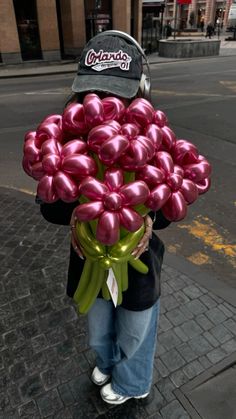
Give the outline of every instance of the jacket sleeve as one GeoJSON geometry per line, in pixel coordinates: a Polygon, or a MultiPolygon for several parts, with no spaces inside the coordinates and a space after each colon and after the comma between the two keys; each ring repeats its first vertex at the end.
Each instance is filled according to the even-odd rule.
{"type": "Polygon", "coordinates": [[[148,215],[152,218],[153,222],[153,230],[160,230],[165,228],[168,227],[171,222],[172,221],[167,220],[164,216],[161,210],[160,210],[156,212],[151,211],[148,215]]]}
{"type": "Polygon", "coordinates": [[[66,203],[60,200],[53,203],[51,204],[40,202],[40,211],[43,217],[49,222],[54,224],[65,225],[69,225],[72,213],[74,209],[78,204],[78,202],[77,201],[72,203],[66,203]]]}

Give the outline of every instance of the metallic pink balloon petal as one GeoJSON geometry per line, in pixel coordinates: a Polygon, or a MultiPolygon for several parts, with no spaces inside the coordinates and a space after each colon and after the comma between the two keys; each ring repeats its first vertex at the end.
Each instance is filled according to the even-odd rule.
{"type": "Polygon", "coordinates": [[[196,188],[197,186],[198,192],[199,194],[203,194],[207,192],[210,188],[211,184],[211,179],[209,178],[205,178],[205,179],[200,181],[196,183],[196,188]]]}
{"type": "Polygon", "coordinates": [[[181,186],[180,191],[184,197],[186,202],[189,204],[193,203],[197,198],[198,196],[198,189],[195,183],[188,179],[183,179],[182,185],[181,186]]]}
{"type": "Polygon", "coordinates": [[[127,206],[134,206],[139,204],[143,204],[147,199],[149,195],[149,189],[145,182],[143,181],[134,181],[136,182],[131,182],[121,187],[119,191],[122,197],[122,199],[123,205],[127,206]]]}
{"type": "Polygon", "coordinates": [[[42,164],[42,162],[37,162],[33,164],[31,169],[32,177],[36,180],[40,180],[45,174],[42,164]]]}
{"type": "Polygon", "coordinates": [[[181,175],[174,173],[169,173],[169,175],[167,175],[166,180],[167,185],[171,188],[172,191],[178,191],[181,186],[183,181],[183,177],[181,175]]]}
{"type": "Polygon", "coordinates": [[[63,138],[63,133],[59,126],[56,124],[52,122],[45,122],[43,121],[39,126],[37,129],[36,134],[36,145],[39,147],[47,140],[51,138],[55,138],[58,142],[62,142],[63,138]]]}
{"type": "Polygon", "coordinates": [[[81,221],[88,221],[93,220],[97,218],[102,214],[104,210],[103,203],[100,201],[92,201],[94,202],[90,202],[78,205],[78,207],[76,207],[75,213],[75,217],[79,219],[81,221]]]}
{"type": "Polygon", "coordinates": [[[84,108],[82,104],[78,103],[73,103],[69,105],[68,105],[64,111],[62,117],[62,121],[63,131],[76,135],[76,136],[86,134],[89,130],[89,129],[85,121],[84,108]]]}
{"type": "Polygon", "coordinates": [[[177,140],[174,147],[172,151],[172,155],[174,162],[182,166],[183,165],[187,164],[196,163],[198,160],[199,154],[196,146],[189,142],[185,140],[177,140]]]}
{"type": "Polygon", "coordinates": [[[121,126],[117,121],[113,120],[107,120],[106,123],[106,125],[109,125],[116,129],[116,133],[120,133],[119,132],[121,128],[121,126]]]}
{"type": "Polygon", "coordinates": [[[45,173],[50,176],[51,175],[52,175],[57,171],[60,169],[61,163],[61,157],[57,154],[53,154],[49,153],[49,154],[43,156],[42,162],[42,166],[45,173]]]}
{"type": "Polygon", "coordinates": [[[53,184],[53,178],[52,176],[44,175],[41,179],[38,184],[37,191],[37,195],[41,198],[43,202],[48,203],[52,203],[58,200],[58,197],[53,184]]]}
{"type": "Polygon", "coordinates": [[[211,175],[211,166],[209,162],[205,159],[204,159],[199,162],[199,163],[184,165],[183,167],[185,175],[185,177],[186,177],[195,182],[197,182],[201,181],[211,175]]]}
{"type": "Polygon", "coordinates": [[[120,194],[117,192],[113,191],[111,192],[105,196],[103,200],[104,208],[109,211],[119,211],[122,205],[122,198],[120,194]]]}
{"type": "Polygon", "coordinates": [[[164,181],[165,176],[162,170],[161,170],[154,166],[148,164],[141,168],[140,170],[137,174],[137,178],[144,181],[149,186],[153,188],[155,186],[156,186],[164,181]]]}
{"type": "Polygon", "coordinates": [[[79,188],[80,194],[84,195],[91,200],[101,200],[103,199],[105,195],[109,193],[109,190],[107,186],[102,182],[93,177],[89,176],[87,176],[81,183],[79,188]]]}
{"type": "Polygon", "coordinates": [[[152,122],[154,112],[154,108],[152,106],[150,102],[145,99],[141,98],[138,98],[133,100],[129,106],[126,111],[126,118],[128,122],[134,123],[136,124],[140,127],[144,127],[152,122]]]}
{"type": "Polygon", "coordinates": [[[24,155],[22,162],[22,166],[24,170],[28,175],[32,177],[32,166],[26,157],[24,155]]]}
{"type": "Polygon", "coordinates": [[[106,170],[104,176],[104,181],[108,186],[111,191],[117,191],[123,185],[124,181],[123,171],[120,169],[114,168],[110,168],[106,170]]]}
{"type": "Polygon", "coordinates": [[[145,136],[149,138],[153,143],[156,151],[158,151],[162,143],[163,135],[161,128],[154,124],[149,124],[145,130],[145,136]]]}
{"type": "Polygon", "coordinates": [[[123,169],[129,171],[136,171],[138,170],[145,165],[148,160],[148,154],[146,148],[141,143],[134,141],[132,141],[128,149],[125,154],[122,155],[118,162],[123,169]]]}
{"type": "Polygon", "coordinates": [[[35,163],[41,159],[41,152],[35,143],[35,139],[31,138],[28,138],[27,141],[25,141],[23,149],[24,155],[27,160],[32,164],[35,163]]]}
{"type": "Polygon", "coordinates": [[[115,212],[105,211],[100,215],[98,222],[96,233],[96,237],[98,241],[99,241],[105,245],[112,245],[116,243],[119,239],[120,235],[119,227],[120,227],[119,215],[115,212]]]}
{"type": "Polygon", "coordinates": [[[28,131],[25,135],[24,140],[25,142],[30,139],[35,140],[36,136],[36,131],[28,131]]]}
{"type": "Polygon", "coordinates": [[[164,184],[160,184],[152,190],[145,204],[147,207],[154,211],[156,211],[163,207],[163,206],[167,201],[169,198],[171,194],[171,191],[168,185],[164,184]]]}
{"type": "Polygon", "coordinates": [[[140,133],[140,128],[138,126],[133,123],[126,123],[122,125],[120,129],[120,134],[123,135],[124,135],[130,140],[135,137],[140,133]]]}
{"type": "Polygon", "coordinates": [[[102,100],[105,120],[110,120],[115,119],[113,120],[119,121],[121,120],[124,114],[125,110],[125,106],[123,102],[119,99],[115,97],[107,97],[103,99],[102,100]]]}
{"type": "Polygon", "coordinates": [[[176,138],[174,133],[168,126],[164,126],[162,129],[162,133],[163,135],[161,148],[166,151],[170,151],[174,146],[176,141],[176,138]]]}
{"type": "Polygon", "coordinates": [[[171,156],[168,152],[162,151],[160,151],[156,153],[155,158],[158,169],[159,168],[165,172],[168,173],[172,173],[174,170],[174,164],[171,156]]]}
{"type": "Polygon", "coordinates": [[[86,153],[87,149],[87,145],[86,142],[81,139],[74,139],[68,142],[62,147],[61,152],[62,157],[63,157],[74,154],[82,154],[86,153]]]}
{"type": "Polygon", "coordinates": [[[59,155],[60,151],[60,147],[61,145],[55,138],[51,138],[47,140],[42,144],[41,150],[42,154],[42,155],[46,155],[50,153],[59,155]]]}
{"type": "Polygon", "coordinates": [[[178,174],[183,177],[184,177],[184,169],[180,166],[175,164],[174,167],[174,173],[178,174]]]}
{"type": "Polygon", "coordinates": [[[83,101],[85,120],[86,122],[89,127],[93,127],[101,124],[104,120],[104,113],[103,104],[100,98],[95,94],[91,93],[86,95],[83,101]]]}
{"type": "Polygon", "coordinates": [[[92,128],[88,135],[88,139],[87,142],[90,149],[96,153],[98,153],[102,144],[108,139],[116,135],[117,133],[117,128],[110,124],[102,125],[100,125],[96,127],[92,128]]]}
{"type": "Polygon", "coordinates": [[[105,164],[109,166],[119,159],[120,156],[128,149],[129,145],[129,141],[125,136],[121,135],[117,135],[113,136],[106,140],[101,146],[98,154],[101,161],[105,164]]]}
{"type": "Polygon", "coordinates": [[[140,135],[138,135],[135,139],[135,141],[137,141],[144,145],[147,151],[148,155],[147,159],[148,159],[149,162],[153,157],[155,153],[155,148],[153,143],[148,137],[140,135]]]}
{"type": "Polygon", "coordinates": [[[181,192],[177,191],[178,192],[173,192],[170,197],[166,203],[162,208],[163,215],[170,221],[179,221],[185,218],[185,217],[187,213],[187,205],[183,196],[181,192]]]}
{"type": "Polygon", "coordinates": [[[153,120],[152,122],[158,126],[161,127],[165,127],[163,126],[168,125],[168,121],[166,116],[164,112],[160,110],[156,110],[153,115],[153,120]]]}
{"type": "Polygon", "coordinates": [[[87,156],[82,154],[72,154],[74,155],[69,155],[64,158],[62,162],[62,166],[61,166],[63,171],[73,176],[77,179],[82,179],[86,176],[95,176],[97,172],[97,167],[95,162],[92,157],[87,156]]]}
{"type": "Polygon", "coordinates": [[[53,115],[49,115],[42,121],[45,123],[53,123],[57,125],[60,130],[62,130],[62,115],[58,114],[51,114],[53,115]]]}
{"type": "Polygon", "coordinates": [[[136,231],[140,228],[143,223],[143,219],[141,215],[139,213],[132,209],[130,208],[124,207],[120,210],[119,214],[120,220],[121,225],[129,231],[132,232],[136,231]]]}
{"type": "Polygon", "coordinates": [[[62,201],[67,202],[73,202],[77,200],[79,195],[78,188],[77,184],[70,177],[70,176],[65,173],[61,171],[57,171],[54,177],[53,183],[58,196],[62,201]]]}

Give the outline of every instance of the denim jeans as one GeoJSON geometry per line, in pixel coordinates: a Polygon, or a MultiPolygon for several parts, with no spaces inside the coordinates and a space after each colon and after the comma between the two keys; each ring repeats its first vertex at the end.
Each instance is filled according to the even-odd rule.
{"type": "Polygon", "coordinates": [[[154,358],[157,338],[157,330],[159,314],[159,299],[151,308],[141,311],[130,311],[119,306],[115,308],[112,301],[108,301],[98,298],[88,313],[89,339],[89,345],[96,352],[97,358],[97,366],[102,373],[111,375],[111,382],[113,390],[121,395],[128,396],[139,396],[150,391],[152,380],[154,358]]]}

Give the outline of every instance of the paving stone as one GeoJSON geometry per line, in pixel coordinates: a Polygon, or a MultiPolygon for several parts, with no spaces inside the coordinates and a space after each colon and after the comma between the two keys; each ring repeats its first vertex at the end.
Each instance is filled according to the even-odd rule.
{"type": "Polygon", "coordinates": [[[195,319],[197,323],[201,326],[204,331],[206,331],[212,328],[215,325],[204,315],[206,314],[201,314],[197,316],[196,315],[195,319]]]}
{"type": "Polygon", "coordinates": [[[60,398],[56,389],[52,389],[54,390],[48,392],[37,398],[37,403],[40,414],[43,418],[56,413],[60,409],[64,406],[60,398]]]}
{"type": "Polygon", "coordinates": [[[190,339],[189,338],[183,331],[180,327],[181,326],[178,326],[173,329],[176,334],[182,341],[182,342],[186,342],[190,339]]]}
{"type": "Polygon", "coordinates": [[[180,328],[184,333],[186,335],[190,338],[195,337],[193,336],[200,335],[202,332],[202,330],[200,326],[193,320],[189,320],[180,326],[180,328]]]}
{"type": "Polygon", "coordinates": [[[23,362],[18,362],[10,367],[9,371],[11,379],[13,383],[16,382],[26,376],[26,371],[25,366],[23,362]]]}
{"type": "Polygon", "coordinates": [[[182,342],[180,340],[172,330],[169,330],[160,334],[159,335],[159,340],[162,345],[168,350],[176,346],[182,342]]]}
{"type": "Polygon", "coordinates": [[[203,294],[203,293],[197,286],[193,285],[190,285],[186,287],[181,290],[189,297],[191,298],[189,299],[193,299],[201,297],[203,294]]]}
{"type": "Polygon", "coordinates": [[[198,358],[199,361],[202,365],[204,369],[205,370],[209,369],[212,365],[212,364],[208,358],[205,355],[198,358]]]}
{"type": "Polygon", "coordinates": [[[180,354],[186,361],[187,362],[189,362],[197,358],[197,356],[195,352],[193,350],[188,344],[184,343],[182,344],[177,346],[176,348],[177,350],[180,354]]]}
{"type": "Polygon", "coordinates": [[[156,385],[157,388],[161,394],[162,395],[163,395],[166,401],[169,402],[176,398],[175,397],[174,393],[173,395],[173,390],[176,388],[172,381],[167,377],[168,378],[163,378],[158,381],[156,385]]]}
{"type": "Polygon", "coordinates": [[[215,308],[213,307],[217,306],[217,304],[216,300],[212,298],[211,297],[209,294],[205,294],[207,295],[202,295],[200,298],[200,299],[205,305],[208,309],[215,308]]]}
{"type": "Polygon", "coordinates": [[[169,371],[168,369],[163,363],[160,358],[157,358],[155,361],[155,366],[158,372],[161,377],[167,377],[169,375],[169,371]]]}
{"type": "Polygon", "coordinates": [[[160,317],[159,330],[160,331],[166,331],[172,328],[173,326],[169,321],[165,315],[164,314],[160,317]]]}
{"type": "Polygon", "coordinates": [[[32,349],[33,347],[34,352],[38,352],[44,350],[48,345],[46,338],[44,334],[42,334],[37,336],[36,336],[31,339],[32,349]]]}
{"type": "MultiPolygon", "coordinates": [[[[168,283],[174,291],[178,291],[184,289],[182,288],[186,287],[186,280],[184,280],[184,279],[180,277],[177,277],[173,279],[169,279],[168,283]]],[[[176,296],[176,293],[175,294],[176,296]]]]}
{"type": "Polygon", "coordinates": [[[148,415],[150,415],[159,411],[165,404],[164,398],[163,397],[159,390],[155,387],[153,389],[154,395],[152,398],[151,402],[146,406],[145,407],[146,412],[147,410],[148,415]]]}
{"type": "Polygon", "coordinates": [[[204,332],[203,335],[212,346],[213,347],[215,348],[219,346],[219,342],[216,340],[214,336],[207,331],[208,332],[204,332]]]}
{"type": "Polygon", "coordinates": [[[164,419],[191,419],[190,417],[181,404],[176,400],[175,400],[171,402],[161,410],[161,414],[164,419]]]}
{"type": "Polygon", "coordinates": [[[18,409],[19,416],[26,419],[35,419],[39,417],[39,413],[38,408],[35,401],[33,400],[30,401],[20,406],[18,409]]]}
{"type": "Polygon", "coordinates": [[[68,383],[66,383],[59,386],[58,385],[58,390],[61,398],[65,406],[68,406],[73,404],[75,400],[72,394],[68,385],[68,383]]]}
{"type": "Polygon", "coordinates": [[[226,357],[226,351],[220,348],[217,348],[213,350],[206,355],[213,364],[215,364],[217,363],[226,357]]]}
{"type": "Polygon", "coordinates": [[[43,386],[39,376],[35,374],[26,378],[20,386],[20,393],[23,399],[31,399],[37,396],[43,392],[43,386]]]}
{"type": "Polygon", "coordinates": [[[44,386],[45,390],[47,390],[51,389],[55,387],[59,384],[59,379],[57,375],[57,371],[53,368],[50,368],[45,371],[43,371],[40,375],[42,381],[44,386]]]}
{"type": "Polygon", "coordinates": [[[225,316],[229,318],[233,316],[233,314],[232,310],[231,310],[224,305],[226,304],[219,304],[218,307],[225,315],[225,316]]]}
{"type": "Polygon", "coordinates": [[[167,367],[170,371],[174,371],[178,369],[184,365],[185,363],[185,361],[184,360],[176,350],[177,349],[171,349],[171,350],[164,354],[160,356],[160,357],[163,362],[167,367]]]}
{"type": "Polygon", "coordinates": [[[194,360],[187,365],[183,367],[183,371],[187,376],[190,379],[194,378],[196,376],[201,373],[204,369],[204,368],[201,363],[197,360],[194,360]]]}
{"type": "Polygon", "coordinates": [[[236,335],[236,321],[232,319],[227,319],[229,320],[226,320],[223,324],[229,331],[235,335],[236,335]]]}
{"type": "Polygon", "coordinates": [[[169,311],[175,308],[179,305],[177,300],[175,299],[173,295],[168,295],[166,296],[162,296],[161,302],[161,306],[165,311],[169,311]]]}
{"type": "Polygon", "coordinates": [[[166,317],[170,320],[173,325],[177,326],[185,322],[186,320],[186,318],[183,312],[178,308],[171,310],[166,313],[166,317]]]}
{"type": "Polygon", "coordinates": [[[221,343],[223,343],[232,338],[233,338],[233,334],[225,327],[224,326],[223,324],[219,324],[210,330],[210,334],[211,332],[215,338],[221,343]]]}
{"type": "Polygon", "coordinates": [[[191,348],[198,356],[203,355],[211,351],[213,348],[211,344],[209,342],[204,336],[200,335],[200,336],[195,337],[190,340],[189,341],[189,345],[191,348]]]}
{"type": "Polygon", "coordinates": [[[221,348],[229,354],[235,351],[236,351],[236,339],[234,339],[236,338],[232,339],[226,342],[222,345],[221,344],[221,348]]]}
{"type": "Polygon", "coordinates": [[[225,321],[227,318],[223,312],[217,307],[215,307],[206,312],[206,316],[216,325],[225,321]]]}
{"type": "Polygon", "coordinates": [[[189,297],[181,291],[180,290],[176,292],[175,293],[175,297],[179,304],[182,305],[190,301],[189,297]]]}
{"type": "Polygon", "coordinates": [[[169,286],[169,283],[164,282],[162,285],[162,291],[163,295],[173,294],[171,293],[173,293],[173,289],[169,286]]]}
{"type": "Polygon", "coordinates": [[[204,304],[203,305],[199,299],[194,299],[196,300],[191,300],[191,301],[185,304],[185,307],[195,315],[195,316],[205,312],[206,310],[207,312],[207,308],[204,304]]]}

